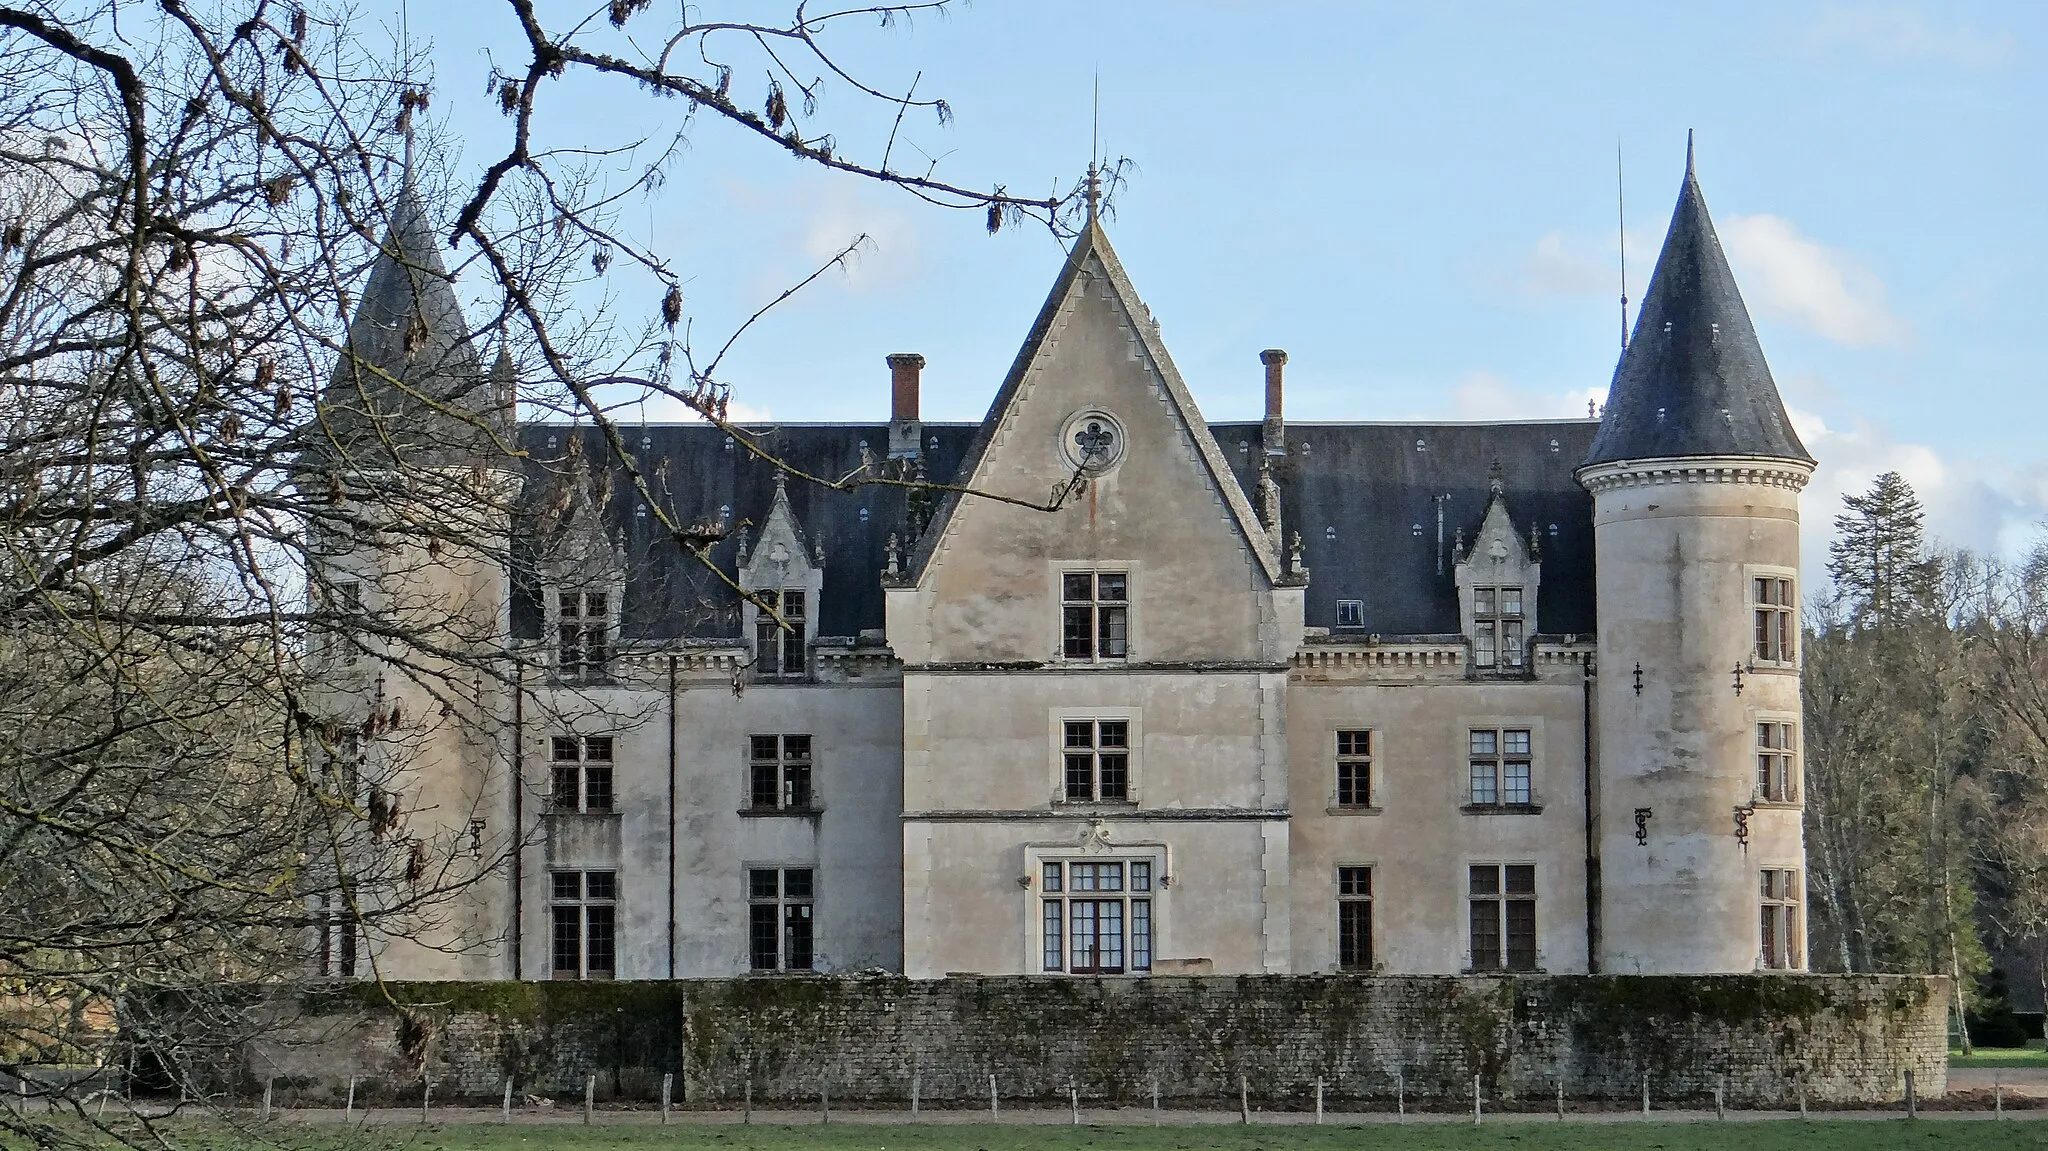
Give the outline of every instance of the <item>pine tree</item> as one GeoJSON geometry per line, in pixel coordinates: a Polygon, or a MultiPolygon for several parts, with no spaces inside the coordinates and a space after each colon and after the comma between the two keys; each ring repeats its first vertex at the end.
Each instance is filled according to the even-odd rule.
{"type": "Polygon", "coordinates": [[[1924,512],[1910,484],[1895,470],[1878,476],[1867,493],[1843,497],[1847,509],[1834,519],[1837,537],[1830,546],[1829,572],[1857,627],[1884,627],[1922,615],[1932,604],[1938,579],[1938,564],[1928,556],[1923,527],[1924,512]]]}

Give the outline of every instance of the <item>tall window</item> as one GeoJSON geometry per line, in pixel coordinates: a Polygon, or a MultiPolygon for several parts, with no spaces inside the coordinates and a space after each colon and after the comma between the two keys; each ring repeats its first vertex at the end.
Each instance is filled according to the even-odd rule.
{"type": "Polygon", "coordinates": [[[617,873],[610,871],[551,871],[552,973],[555,979],[609,979],[615,977],[617,873]]]}
{"type": "Polygon", "coordinates": [[[758,971],[813,969],[813,923],[814,871],[810,868],[755,868],[748,871],[750,966],[758,971]]]}
{"type": "Polygon", "coordinates": [[[560,674],[571,677],[600,674],[605,670],[609,654],[609,594],[604,592],[562,590],[557,593],[558,623],[557,667],[560,674]]]}
{"type": "Polygon", "coordinates": [[[317,897],[315,911],[317,926],[317,971],[320,976],[349,978],[358,975],[359,936],[355,910],[350,892],[340,891],[317,897]]]}
{"type": "Polygon", "coordinates": [[[1794,624],[1795,597],[1793,579],[1780,577],[1758,577],[1752,579],[1752,591],[1754,626],[1754,659],[1760,662],[1791,663],[1797,659],[1797,635],[1794,624]]]}
{"type": "Polygon", "coordinates": [[[750,741],[750,808],[756,810],[808,810],[814,807],[812,768],[812,737],[808,735],[754,735],[750,741]]]}
{"type": "Polygon", "coordinates": [[[764,604],[777,610],[789,625],[785,628],[770,611],[759,611],[756,621],[756,675],[767,677],[800,677],[806,674],[806,593],[801,590],[767,590],[756,593],[764,604]]]}
{"type": "Polygon", "coordinates": [[[1336,805],[1340,807],[1371,807],[1372,801],[1372,732],[1368,730],[1348,730],[1336,732],[1336,805]]]}
{"type": "Polygon", "coordinates": [[[1801,890],[1796,870],[1766,869],[1761,872],[1761,905],[1760,950],[1763,967],[1770,969],[1797,969],[1803,960],[1799,943],[1799,907],[1801,890]]]}
{"type": "Polygon", "coordinates": [[[1069,720],[1064,723],[1064,792],[1066,800],[1078,802],[1127,800],[1129,796],[1129,723],[1123,720],[1069,720]]]}
{"type": "Polygon", "coordinates": [[[316,591],[318,606],[330,617],[330,621],[315,631],[314,652],[327,666],[340,668],[353,664],[360,653],[356,642],[351,639],[347,629],[362,618],[363,608],[359,581],[351,579],[335,579],[316,591]]]}
{"type": "Polygon", "coordinates": [[[1338,867],[1338,967],[1343,970],[1368,971],[1373,969],[1372,900],[1372,868],[1363,866],[1338,867]]]}
{"type": "Polygon", "coordinates": [[[1128,576],[1120,572],[1067,572],[1061,576],[1062,597],[1063,651],[1065,658],[1079,660],[1126,659],[1128,636],[1128,576]]]}
{"type": "Polygon", "coordinates": [[[1474,587],[1475,663],[1480,668],[1504,667],[1517,668],[1523,665],[1524,632],[1523,591],[1520,587],[1474,587]]]}
{"type": "Polygon", "coordinates": [[[1757,725],[1757,794],[1760,799],[1769,802],[1795,802],[1797,797],[1795,734],[1794,725],[1788,722],[1762,722],[1757,725]]]}
{"type": "Polygon", "coordinates": [[[1469,731],[1471,804],[1475,806],[1528,806],[1533,804],[1531,734],[1528,729],[1473,729],[1469,731]]]}
{"type": "Polygon", "coordinates": [[[1153,862],[1147,861],[1049,861],[1041,864],[1043,970],[1079,974],[1116,974],[1151,971],[1153,958],[1153,862]]]}
{"type": "Polygon", "coordinates": [[[551,741],[552,794],[550,807],[557,812],[603,813],[614,810],[613,738],[608,736],[554,736],[551,741]]]}
{"type": "Polygon", "coordinates": [[[1536,892],[1533,865],[1487,864],[1469,866],[1469,897],[1471,964],[1473,970],[1530,971],[1536,967],[1536,892]]]}

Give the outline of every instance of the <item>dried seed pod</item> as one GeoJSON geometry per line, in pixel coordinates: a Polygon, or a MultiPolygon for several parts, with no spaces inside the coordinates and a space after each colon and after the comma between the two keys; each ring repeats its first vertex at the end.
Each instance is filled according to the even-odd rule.
{"type": "Polygon", "coordinates": [[[771,128],[780,131],[788,117],[788,110],[784,95],[779,83],[772,83],[770,91],[765,107],[765,116],[771,128]]]}
{"type": "Polygon", "coordinates": [[[661,307],[664,322],[668,328],[673,329],[681,319],[683,303],[683,299],[679,286],[671,285],[664,296],[661,307]]]}

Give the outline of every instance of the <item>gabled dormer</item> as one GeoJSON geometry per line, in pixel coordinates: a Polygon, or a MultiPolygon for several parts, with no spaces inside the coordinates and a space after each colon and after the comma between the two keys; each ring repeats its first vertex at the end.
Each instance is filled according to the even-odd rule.
{"type": "Polygon", "coordinates": [[[750,650],[756,678],[770,680],[803,679],[808,674],[810,646],[815,639],[818,603],[824,579],[822,551],[808,551],[804,534],[789,504],[785,475],[777,471],[772,503],[757,540],[742,555],[737,581],[749,597],[742,603],[742,633],[750,650]]]}
{"type": "Polygon", "coordinates": [[[1458,593],[1461,629],[1472,647],[1471,667],[1478,675],[1523,674],[1529,666],[1529,640],[1537,631],[1537,597],[1540,581],[1540,538],[1534,531],[1526,542],[1516,530],[1498,474],[1490,482],[1488,503],[1480,526],[1469,547],[1457,549],[1454,577],[1458,593]]]}
{"type": "Polygon", "coordinates": [[[565,461],[566,474],[541,509],[534,571],[540,585],[548,663],[559,677],[574,680],[606,675],[617,646],[626,574],[625,551],[603,513],[610,496],[604,473],[587,473],[576,455],[565,461]]]}

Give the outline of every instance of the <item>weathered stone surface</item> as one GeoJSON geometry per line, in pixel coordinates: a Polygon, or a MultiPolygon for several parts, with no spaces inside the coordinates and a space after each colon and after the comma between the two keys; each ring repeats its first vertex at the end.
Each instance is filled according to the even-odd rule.
{"type": "Polygon", "coordinates": [[[421,983],[390,985],[401,1012],[371,986],[308,1002],[295,1020],[247,1052],[252,1080],[280,1075],[305,1098],[340,1092],[355,1074],[361,1097],[417,1099],[423,1074],[439,1098],[496,1098],[509,1074],[522,1094],[579,1096],[585,1075],[597,1074],[601,1097],[653,1098],[665,1073],[677,1075],[677,1098],[695,1105],[738,1104],[750,1076],[756,1103],[814,1101],[822,1081],[836,1101],[905,1102],[914,1076],[927,1103],[985,1103],[991,1073],[1006,1100],[1063,1099],[1070,1075],[1090,1101],[1148,1101],[1154,1080],[1167,1100],[1234,1100],[1241,1075],[1264,1106],[1299,1106],[1322,1077],[1332,1100],[1392,1100],[1398,1078],[1409,1100],[1467,1097],[1476,1073],[1489,1100],[1549,1099],[1560,1081],[1573,1099],[1636,1099],[1645,1073],[1658,1100],[1705,1100],[1724,1076],[1733,1104],[1791,1104],[1802,1081],[1814,1102],[1898,1100],[1907,1069],[1925,1097],[1943,1093],[1946,1075],[1945,985],[1940,979],[1878,976],[1532,976],[1506,977],[1346,976],[1163,977],[1101,981],[1058,978],[769,978],[641,983],[421,983]]]}

